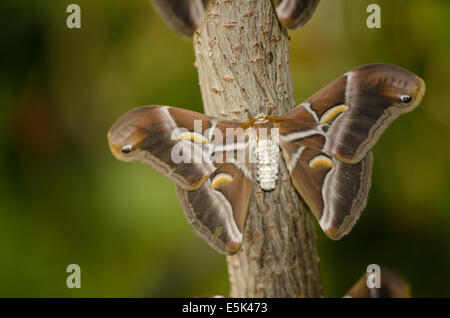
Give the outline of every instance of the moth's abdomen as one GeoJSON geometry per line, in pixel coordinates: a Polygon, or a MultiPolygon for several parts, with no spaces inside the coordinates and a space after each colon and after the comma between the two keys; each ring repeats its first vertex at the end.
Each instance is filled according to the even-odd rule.
{"type": "Polygon", "coordinates": [[[255,153],[257,161],[257,180],[259,183],[262,190],[269,191],[274,190],[278,177],[279,151],[279,145],[272,140],[268,139],[262,139],[258,141],[257,146],[255,149],[255,153]]]}

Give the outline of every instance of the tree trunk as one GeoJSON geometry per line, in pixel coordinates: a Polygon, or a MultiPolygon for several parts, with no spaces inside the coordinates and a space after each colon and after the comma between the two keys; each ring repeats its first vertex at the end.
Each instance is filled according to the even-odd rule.
{"type": "MultiPolygon", "coordinates": [[[[289,38],[286,31],[278,22],[270,0],[214,0],[208,2],[205,19],[194,36],[194,46],[205,113],[219,118],[237,120],[245,122],[259,113],[280,115],[289,110],[295,105],[289,62],[289,38]]],[[[254,183],[242,248],[237,255],[227,257],[232,297],[321,297],[321,286],[316,245],[316,237],[311,215],[308,208],[291,183],[284,160],[281,160],[278,184],[275,190],[270,192],[262,191],[257,183],[254,183]]]]}

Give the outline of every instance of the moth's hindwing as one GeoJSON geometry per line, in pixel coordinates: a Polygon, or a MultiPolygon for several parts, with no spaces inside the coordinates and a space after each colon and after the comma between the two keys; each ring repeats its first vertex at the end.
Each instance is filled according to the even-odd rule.
{"type": "Polygon", "coordinates": [[[208,0],[152,0],[151,2],[156,10],[165,21],[167,25],[179,34],[185,37],[191,37],[203,19],[204,15],[204,7],[207,1],[208,0]]]}
{"type": "Polygon", "coordinates": [[[318,219],[321,226],[328,236],[334,239],[338,239],[350,231],[359,216],[367,201],[372,167],[372,157],[370,150],[390,123],[401,114],[411,111],[418,106],[425,92],[425,84],[421,78],[402,68],[387,64],[372,64],[359,67],[343,75],[310,98],[283,116],[289,119],[279,122],[281,146],[295,186],[318,219]]]}
{"type": "Polygon", "coordinates": [[[178,187],[176,191],[184,213],[188,221],[197,234],[205,240],[212,247],[221,253],[230,255],[236,253],[242,244],[244,227],[246,219],[249,201],[252,189],[251,182],[239,168],[233,164],[226,164],[220,166],[211,176],[199,189],[192,191],[185,191],[178,187]]]}
{"type": "Polygon", "coordinates": [[[342,162],[320,151],[303,146],[297,147],[281,142],[280,145],[287,163],[293,184],[312,211],[324,232],[332,239],[339,239],[350,231],[359,217],[367,202],[371,183],[372,163],[372,155],[370,151],[360,162],[353,164],[342,162]]]}
{"type": "Polygon", "coordinates": [[[272,0],[275,6],[276,12],[279,19],[282,24],[287,27],[293,29],[305,25],[311,18],[314,13],[316,8],[319,3],[319,0],[272,0]]]}

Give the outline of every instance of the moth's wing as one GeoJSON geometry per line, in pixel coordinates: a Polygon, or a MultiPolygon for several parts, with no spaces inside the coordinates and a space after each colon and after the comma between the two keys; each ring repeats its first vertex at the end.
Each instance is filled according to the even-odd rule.
{"type": "Polygon", "coordinates": [[[344,297],[359,298],[407,298],[411,297],[411,291],[410,284],[401,275],[394,271],[386,267],[382,267],[380,273],[380,284],[379,288],[369,288],[367,283],[368,279],[373,280],[373,278],[367,277],[373,273],[366,273],[347,293],[344,297]]]}
{"type": "Polygon", "coordinates": [[[358,68],[345,74],[327,86],[305,102],[283,116],[287,119],[277,123],[280,134],[280,144],[295,186],[318,219],[321,227],[330,238],[338,239],[350,231],[359,216],[367,201],[371,178],[372,156],[370,150],[390,123],[401,114],[413,110],[421,102],[425,89],[425,84],[419,77],[399,67],[386,64],[370,64],[358,68]]]}
{"type": "Polygon", "coordinates": [[[367,202],[371,182],[372,164],[372,155],[369,151],[363,159],[354,164],[342,162],[320,151],[293,143],[286,143],[281,140],[280,145],[288,167],[293,184],[318,220],[323,231],[332,239],[339,239],[350,231],[359,217],[367,202]]]}
{"type": "Polygon", "coordinates": [[[248,208],[249,201],[252,190],[252,184],[249,178],[246,177],[246,173],[232,163],[225,163],[219,167],[203,185],[199,189],[191,191],[185,191],[177,186],[176,192],[184,213],[188,221],[196,233],[202,238],[212,247],[221,253],[230,255],[238,252],[243,240],[243,234],[248,208]]]}
{"type": "Polygon", "coordinates": [[[204,15],[204,7],[207,0],[152,0],[151,2],[158,13],[165,21],[168,26],[181,35],[185,37],[191,37],[203,19],[204,15]]]}
{"type": "Polygon", "coordinates": [[[410,72],[400,67],[388,64],[369,64],[355,69],[343,75],[303,103],[283,116],[291,119],[280,123],[280,137],[286,141],[292,141],[309,147],[313,147],[344,162],[355,163],[363,159],[392,121],[402,114],[410,111],[418,106],[425,92],[425,84],[422,79],[410,72]],[[312,136],[316,136],[316,140],[311,140],[312,136]]]}
{"type": "Polygon", "coordinates": [[[213,139],[220,139],[226,132],[226,128],[237,127],[239,123],[228,121],[220,121],[200,113],[172,107],[155,105],[136,108],[130,111],[117,120],[108,133],[108,140],[111,151],[117,159],[124,161],[138,161],[148,164],[185,190],[191,190],[200,187],[216,169],[208,147],[213,139]]]}
{"type": "Polygon", "coordinates": [[[242,242],[243,232],[251,190],[250,175],[245,164],[235,163],[222,163],[226,153],[232,153],[232,160],[235,154],[246,151],[239,143],[223,146],[227,134],[239,127],[242,123],[227,121],[220,121],[202,114],[182,109],[165,106],[144,106],[128,112],[115,123],[108,133],[108,139],[111,151],[119,159],[125,161],[141,161],[151,166],[176,183],[177,195],[181,203],[185,216],[197,234],[204,239],[214,248],[223,254],[232,254],[237,252],[242,242]],[[187,160],[178,161],[180,153],[183,160],[188,153],[187,160]]]}
{"type": "Polygon", "coordinates": [[[319,0],[272,0],[275,6],[276,12],[279,19],[282,24],[289,28],[294,29],[301,26],[305,25],[310,19],[314,13],[316,8],[319,3],[319,0]]]}

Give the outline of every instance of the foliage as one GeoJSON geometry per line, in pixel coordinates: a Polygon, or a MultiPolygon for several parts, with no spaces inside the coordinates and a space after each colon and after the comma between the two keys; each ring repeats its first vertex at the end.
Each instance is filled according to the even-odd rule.
{"type": "MultiPolygon", "coordinates": [[[[82,9],[82,29],[70,30],[65,25],[67,1],[26,1],[3,0],[0,5],[1,66],[0,71],[0,144],[2,148],[0,155],[0,296],[79,297],[119,297],[186,296],[229,293],[225,259],[194,235],[184,218],[175,197],[173,184],[148,167],[140,164],[125,164],[114,159],[109,152],[106,141],[106,131],[119,116],[134,107],[147,104],[162,104],[202,111],[202,105],[191,42],[182,39],[165,27],[146,0],[115,0],[77,1],[82,9]],[[80,264],[82,272],[82,289],[72,291],[65,286],[66,266],[73,263],[80,264]]],[[[447,270],[450,266],[450,138],[450,107],[448,93],[450,70],[450,2],[421,0],[399,1],[376,1],[382,7],[382,28],[377,30],[365,27],[367,0],[322,1],[311,21],[302,29],[290,32],[292,48],[291,61],[296,98],[299,103],[343,73],[359,65],[375,62],[398,64],[421,76],[427,82],[427,92],[421,106],[392,125],[374,148],[374,170],[373,183],[368,206],[353,231],[339,242],[333,242],[318,231],[322,273],[326,296],[342,296],[372,263],[389,266],[403,274],[411,284],[414,296],[450,296],[447,286],[447,270]]]]}

